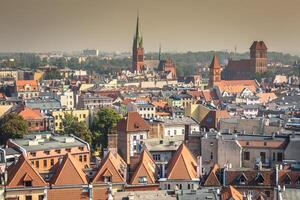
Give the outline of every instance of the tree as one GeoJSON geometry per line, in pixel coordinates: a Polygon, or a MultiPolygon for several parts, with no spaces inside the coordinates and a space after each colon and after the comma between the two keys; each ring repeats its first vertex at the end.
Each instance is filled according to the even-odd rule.
{"type": "Polygon", "coordinates": [[[0,143],[5,144],[8,139],[22,138],[23,136],[24,135],[28,133],[28,126],[27,121],[26,121],[20,116],[15,113],[11,113],[6,115],[0,120],[0,143]]]}
{"type": "Polygon", "coordinates": [[[62,79],[62,77],[59,71],[55,70],[50,70],[52,71],[46,72],[44,79],[47,80],[58,79],[62,79]]]}
{"type": "Polygon", "coordinates": [[[91,129],[92,129],[93,135],[93,147],[96,148],[106,148],[107,146],[107,137],[108,135],[115,126],[116,128],[117,123],[121,118],[122,117],[111,108],[101,108],[97,113],[94,118],[91,129]]]}
{"type": "Polygon", "coordinates": [[[63,133],[68,135],[73,134],[78,137],[89,143],[93,142],[92,141],[92,136],[91,132],[84,121],[79,122],[77,116],[76,118],[73,114],[65,113],[65,116],[62,122],[63,124],[63,133]]]}

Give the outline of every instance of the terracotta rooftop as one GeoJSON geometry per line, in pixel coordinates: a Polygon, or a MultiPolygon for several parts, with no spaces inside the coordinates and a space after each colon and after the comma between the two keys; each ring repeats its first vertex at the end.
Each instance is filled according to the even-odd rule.
{"type": "Polygon", "coordinates": [[[147,179],[147,183],[153,184],[156,183],[156,177],[157,167],[154,160],[153,160],[151,155],[147,149],[145,148],[144,148],[139,158],[139,162],[137,166],[134,171],[133,175],[132,175],[130,183],[133,184],[138,184],[140,183],[139,180],[140,177],[146,177],[147,179]]]}
{"type": "Polygon", "coordinates": [[[232,186],[230,186],[226,188],[221,191],[221,200],[243,200],[243,195],[236,189],[232,186]]]}
{"type": "Polygon", "coordinates": [[[218,164],[214,164],[211,169],[204,183],[204,186],[221,186],[221,184],[217,176],[217,172],[219,169],[219,168],[218,164]]]}
{"type": "Polygon", "coordinates": [[[18,115],[23,117],[26,120],[43,120],[44,118],[42,114],[37,110],[34,110],[28,107],[26,107],[21,111],[20,111],[18,115]]]}
{"type": "Polygon", "coordinates": [[[7,187],[12,188],[21,187],[25,187],[25,181],[31,181],[32,187],[40,187],[47,186],[47,184],[40,175],[37,171],[34,166],[32,166],[28,160],[22,154],[18,159],[17,163],[13,164],[8,167],[8,176],[7,187]]]}
{"type": "Polygon", "coordinates": [[[21,87],[22,87],[28,84],[29,85],[33,86],[37,86],[38,84],[39,83],[35,80],[17,80],[16,82],[16,86],[21,87]]]}
{"type": "Polygon", "coordinates": [[[140,116],[138,112],[128,112],[127,117],[124,118],[118,122],[117,126],[117,130],[122,131],[130,132],[139,131],[146,131],[150,130],[150,128],[149,124],[146,123],[144,119],[140,116]]]}
{"type": "Polygon", "coordinates": [[[104,177],[107,176],[111,177],[111,182],[113,183],[117,183],[126,182],[124,174],[121,173],[125,170],[126,164],[121,157],[117,153],[115,154],[111,152],[108,152],[108,153],[104,159],[102,160],[100,164],[97,172],[92,182],[95,183],[103,183],[104,181],[104,177]]]}
{"type": "Polygon", "coordinates": [[[167,175],[168,179],[183,180],[190,180],[199,178],[197,174],[197,163],[195,159],[189,150],[184,143],[182,143],[177,150],[175,154],[169,162],[168,164],[167,175]]]}
{"type": "Polygon", "coordinates": [[[57,163],[53,168],[54,174],[49,182],[54,185],[69,185],[82,184],[86,184],[88,183],[86,175],[84,171],[83,172],[84,167],[82,163],[77,160],[74,156],[70,154],[66,154],[63,158],[62,161],[58,162],[57,163]]]}
{"type": "Polygon", "coordinates": [[[267,103],[275,99],[277,99],[277,95],[276,97],[275,93],[258,93],[256,96],[260,97],[259,98],[260,103],[267,103]]]}
{"type": "Polygon", "coordinates": [[[259,87],[256,81],[254,80],[223,80],[219,82],[216,82],[215,84],[219,89],[222,95],[223,93],[224,92],[233,93],[235,94],[240,93],[246,88],[247,88],[252,92],[256,92],[257,88],[259,87]]]}

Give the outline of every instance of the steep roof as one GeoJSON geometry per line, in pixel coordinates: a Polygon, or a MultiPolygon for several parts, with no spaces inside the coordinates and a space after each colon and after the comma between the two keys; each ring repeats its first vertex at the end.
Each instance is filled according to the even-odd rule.
{"type": "Polygon", "coordinates": [[[86,175],[83,170],[84,166],[73,156],[70,154],[66,154],[61,162],[62,163],[58,162],[54,168],[55,173],[54,174],[50,181],[51,184],[56,185],[67,185],[82,184],[86,184],[88,183],[86,175]]]}
{"type": "Polygon", "coordinates": [[[267,48],[264,42],[262,41],[254,41],[250,48],[250,50],[267,50],[267,48]]]}
{"type": "Polygon", "coordinates": [[[214,164],[209,173],[204,183],[204,186],[221,186],[221,184],[217,176],[217,172],[219,169],[219,168],[218,164],[214,164]]]}
{"type": "Polygon", "coordinates": [[[177,150],[175,154],[169,162],[167,171],[168,179],[183,180],[189,180],[196,179],[198,178],[197,173],[197,163],[195,159],[189,150],[184,143],[182,143],[177,150]]]}
{"type": "Polygon", "coordinates": [[[9,166],[7,172],[8,170],[8,176],[7,187],[12,188],[20,187],[24,187],[24,181],[32,181],[32,187],[40,187],[47,186],[47,184],[40,175],[37,171],[24,156],[25,155],[21,155],[16,163],[9,166]]]}
{"type": "Polygon", "coordinates": [[[127,117],[119,121],[117,125],[117,130],[129,132],[140,131],[146,131],[150,130],[150,128],[149,124],[146,123],[144,119],[140,116],[138,112],[128,112],[127,117]]]}
{"type": "Polygon", "coordinates": [[[94,178],[93,179],[92,183],[99,183],[99,182],[103,183],[104,181],[104,176],[111,176],[111,182],[115,183],[120,182],[126,182],[124,175],[120,174],[125,170],[121,168],[126,167],[126,163],[123,160],[117,153],[115,154],[111,153],[113,152],[108,152],[108,153],[104,159],[102,160],[100,164],[97,172],[94,178]]]}
{"type": "Polygon", "coordinates": [[[145,148],[144,148],[140,156],[138,165],[137,166],[134,171],[133,175],[130,182],[132,184],[138,184],[139,182],[139,177],[147,177],[147,183],[152,183],[152,184],[156,182],[156,177],[157,167],[154,160],[153,160],[151,155],[147,149],[145,148]]]}
{"type": "Polygon", "coordinates": [[[222,189],[221,196],[221,200],[243,200],[243,195],[237,190],[232,186],[230,186],[228,187],[223,190],[222,189]]]}
{"type": "Polygon", "coordinates": [[[216,54],[214,54],[214,56],[210,65],[210,68],[217,69],[217,68],[221,68],[221,67],[219,63],[218,58],[216,54]]]}

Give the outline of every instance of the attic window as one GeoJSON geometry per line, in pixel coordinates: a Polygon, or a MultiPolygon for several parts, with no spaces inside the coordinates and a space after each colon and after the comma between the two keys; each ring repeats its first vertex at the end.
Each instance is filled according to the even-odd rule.
{"type": "Polygon", "coordinates": [[[32,187],[32,180],[28,180],[24,181],[24,186],[27,187],[32,187]]]}
{"type": "Polygon", "coordinates": [[[245,185],[247,180],[247,178],[243,173],[238,179],[239,184],[241,185],[245,185]]]}
{"type": "Polygon", "coordinates": [[[106,184],[107,183],[111,182],[112,178],[111,176],[103,176],[103,180],[106,184]]]}
{"type": "Polygon", "coordinates": [[[258,173],[255,179],[255,180],[258,184],[259,185],[263,185],[264,183],[264,179],[261,173],[258,173]]]}
{"type": "Polygon", "coordinates": [[[249,145],[249,142],[247,140],[246,145],[249,145]]]}
{"type": "Polygon", "coordinates": [[[140,127],[136,124],[134,124],[134,128],[138,128],[137,129],[140,127]]]}
{"type": "Polygon", "coordinates": [[[147,177],[146,176],[142,176],[138,178],[138,182],[141,183],[146,184],[147,182],[147,177]]]}

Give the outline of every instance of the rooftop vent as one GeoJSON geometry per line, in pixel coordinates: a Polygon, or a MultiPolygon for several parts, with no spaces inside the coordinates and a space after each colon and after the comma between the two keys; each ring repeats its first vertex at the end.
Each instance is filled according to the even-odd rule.
{"type": "Polygon", "coordinates": [[[75,142],[75,139],[72,137],[66,137],[65,139],[65,143],[71,143],[75,142]]]}

